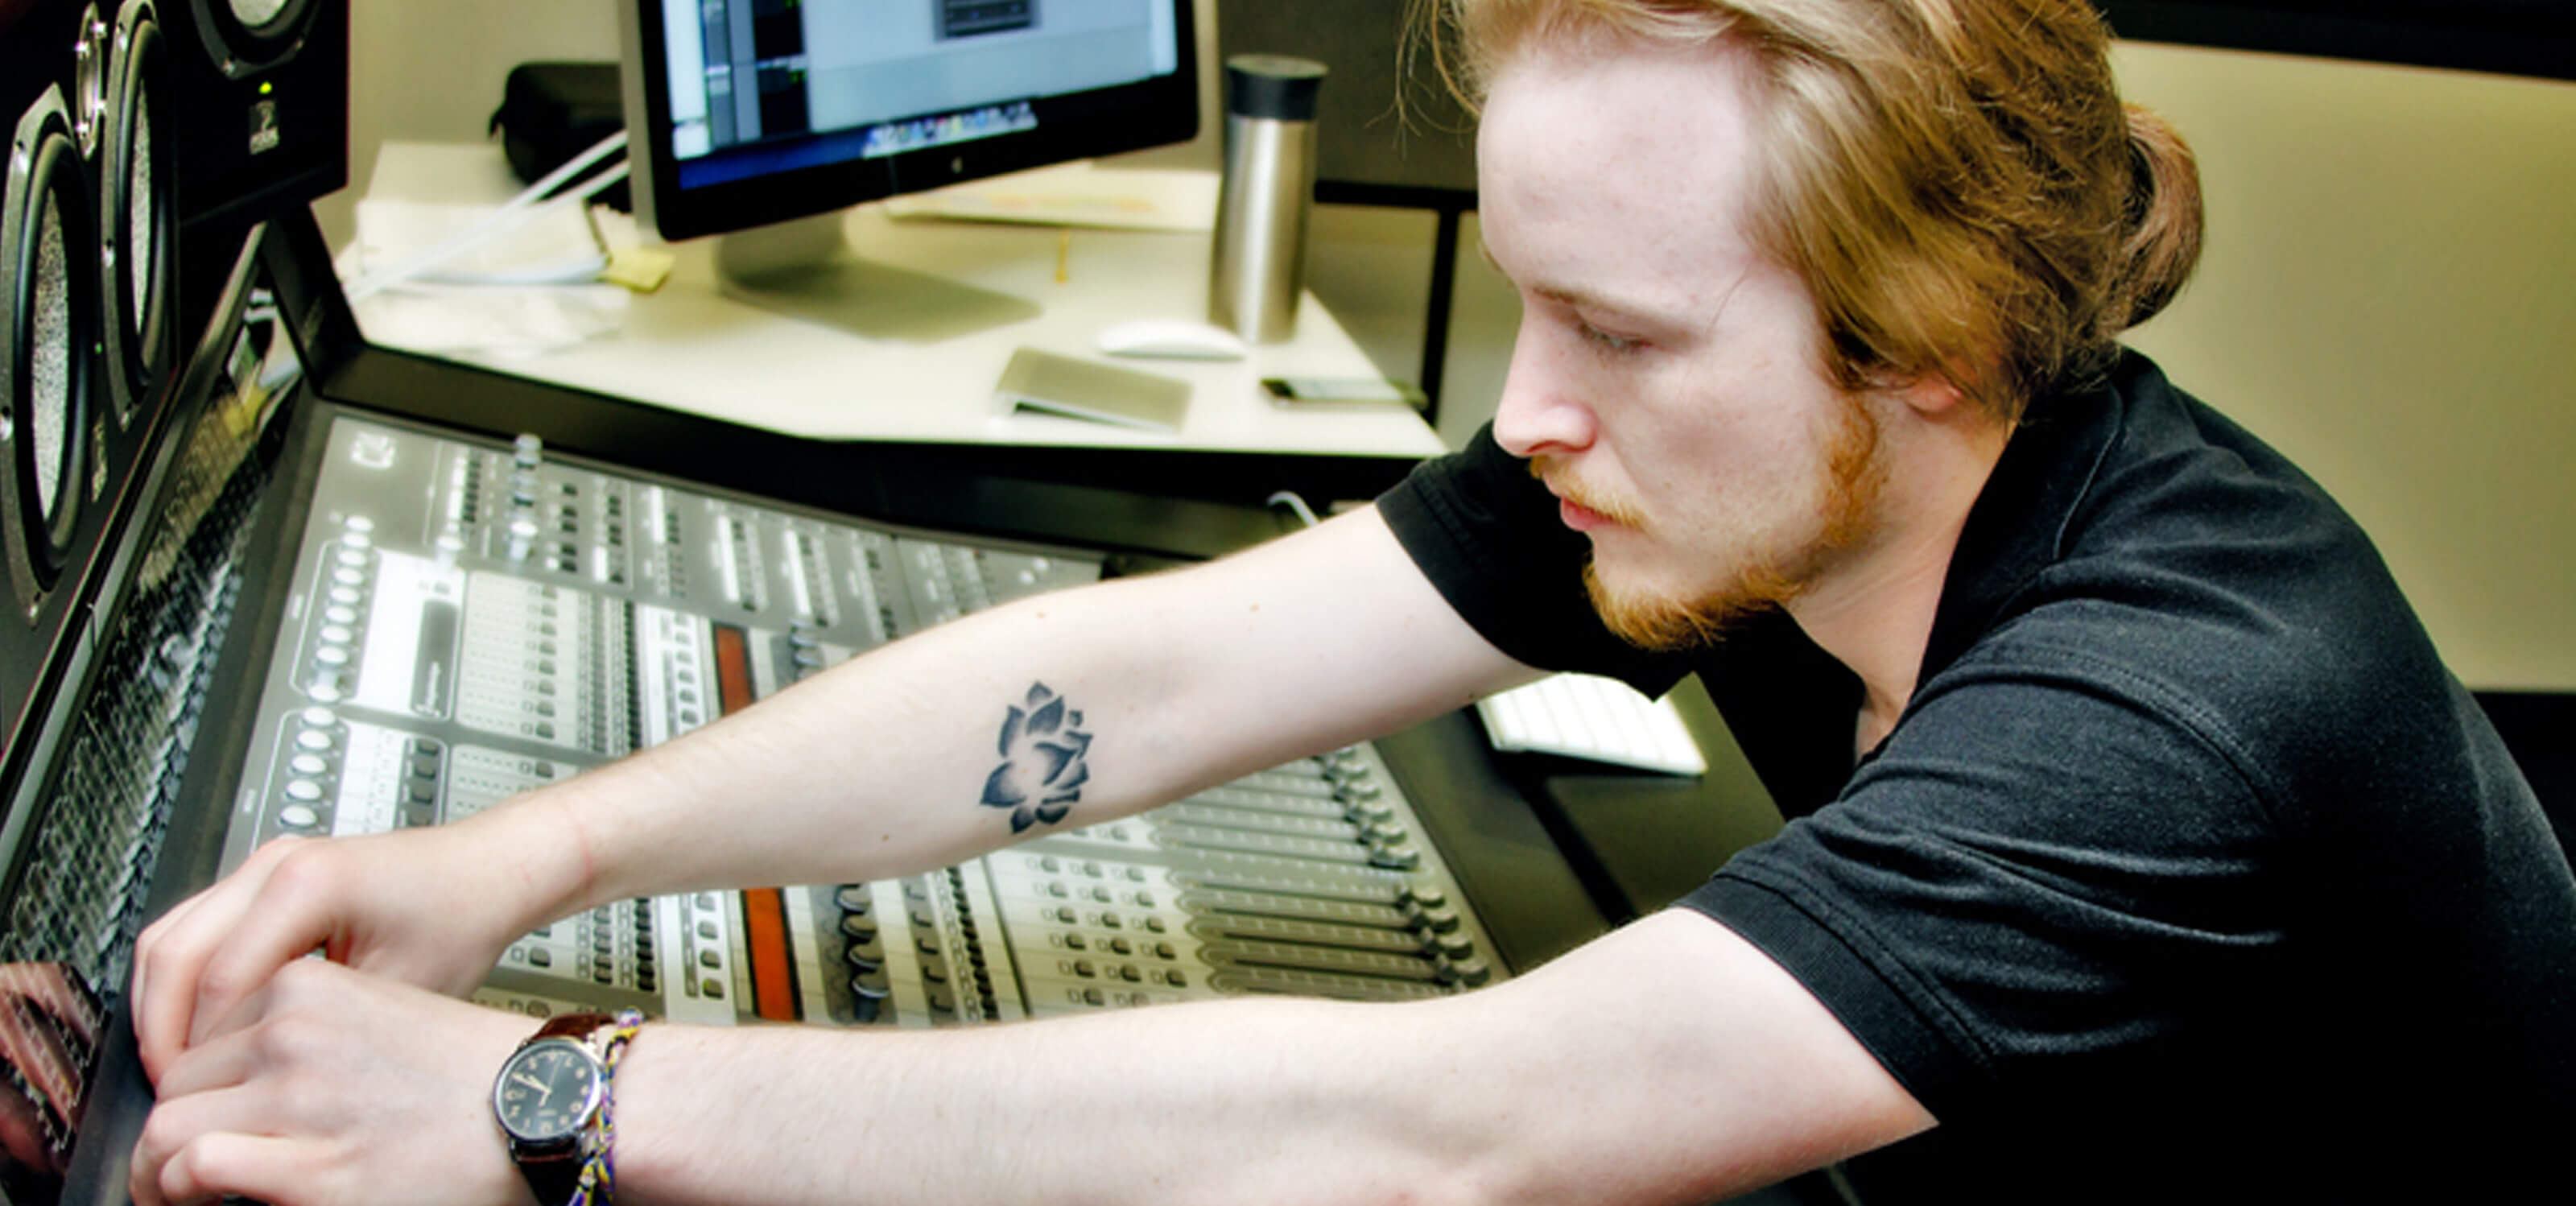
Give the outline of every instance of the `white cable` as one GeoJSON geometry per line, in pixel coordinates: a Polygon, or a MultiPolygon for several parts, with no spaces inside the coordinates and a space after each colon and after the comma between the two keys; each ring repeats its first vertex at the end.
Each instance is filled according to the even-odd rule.
{"type": "Polygon", "coordinates": [[[566,258],[550,264],[504,270],[484,271],[424,269],[405,281],[389,284],[387,288],[415,289],[421,286],[450,286],[469,287],[574,285],[592,282],[607,266],[607,257],[597,254],[566,258]]]}
{"type": "Polygon", "coordinates": [[[1320,521],[1315,513],[1302,497],[1293,491],[1281,490],[1268,497],[1266,504],[1274,506],[1286,506],[1303,521],[1304,525],[1309,527],[1317,526],[1320,521]]]}
{"type": "Polygon", "coordinates": [[[628,135],[621,130],[589,148],[477,221],[389,268],[366,275],[346,291],[352,304],[403,281],[426,269],[570,205],[582,204],[628,177],[631,165],[621,162],[565,194],[540,203],[539,199],[603,158],[624,149],[628,135]]]}

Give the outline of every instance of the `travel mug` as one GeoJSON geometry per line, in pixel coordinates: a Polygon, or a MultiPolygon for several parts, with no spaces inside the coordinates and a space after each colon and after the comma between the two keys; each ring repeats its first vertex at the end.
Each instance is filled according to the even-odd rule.
{"type": "Polygon", "coordinates": [[[1223,166],[1212,256],[1209,320],[1254,343],[1274,343],[1292,338],[1303,280],[1303,259],[1313,192],[1316,160],[1315,106],[1325,67],[1320,62],[1285,56],[1246,53],[1227,59],[1223,166]]]}

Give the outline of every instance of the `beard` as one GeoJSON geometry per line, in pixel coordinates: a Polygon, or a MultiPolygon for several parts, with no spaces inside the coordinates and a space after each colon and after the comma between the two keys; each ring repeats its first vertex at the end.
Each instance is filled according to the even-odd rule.
{"type": "MultiPolygon", "coordinates": [[[[1611,633],[1634,646],[1653,652],[1678,652],[1714,645],[1733,627],[1783,606],[1805,591],[1836,555],[1861,543],[1874,528],[1873,518],[1883,475],[1877,458],[1879,426],[1860,395],[1845,393],[1826,444],[1823,470],[1824,492],[1816,537],[1795,550],[1754,551],[1736,565],[1725,567],[1724,581],[1695,595],[1681,596],[1607,582],[1588,560],[1582,576],[1595,610],[1611,633]]],[[[1575,501],[1631,527],[1638,519],[1635,509],[1611,501],[1595,507],[1576,496],[1575,501]]]]}

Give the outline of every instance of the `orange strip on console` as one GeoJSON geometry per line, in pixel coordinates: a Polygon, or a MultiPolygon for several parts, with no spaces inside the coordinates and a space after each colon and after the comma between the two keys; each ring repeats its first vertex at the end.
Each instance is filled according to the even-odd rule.
{"type": "Polygon", "coordinates": [[[729,715],[750,707],[754,700],[746,631],[740,627],[718,624],[712,626],[720,705],[723,713],[729,715]]]}
{"type": "Polygon", "coordinates": [[[802,1019],[781,890],[772,888],[742,890],[741,895],[745,920],[745,938],[750,960],[755,1014],[766,1021],[796,1021],[802,1019]]]}

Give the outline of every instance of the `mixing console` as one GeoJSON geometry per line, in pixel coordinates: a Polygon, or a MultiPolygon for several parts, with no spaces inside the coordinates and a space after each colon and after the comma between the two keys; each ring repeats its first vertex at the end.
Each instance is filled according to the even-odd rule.
{"type": "MultiPolygon", "coordinates": [[[[362,834],[449,821],[701,725],[884,642],[1002,601],[1097,579],[1102,561],[1081,551],[972,542],[797,512],[555,458],[531,436],[501,448],[345,415],[334,419],[226,841],[226,869],[276,835],[362,834]]],[[[1374,749],[1363,745],[1252,775],[1136,818],[1051,834],[964,865],[909,879],[637,899],[557,921],[511,944],[478,997],[525,1012],[633,1006],[676,1020],[727,1023],[750,1018],[870,1025],[952,1024],[1250,992],[1389,999],[1456,991],[1499,975],[1485,934],[1374,749]]]]}

